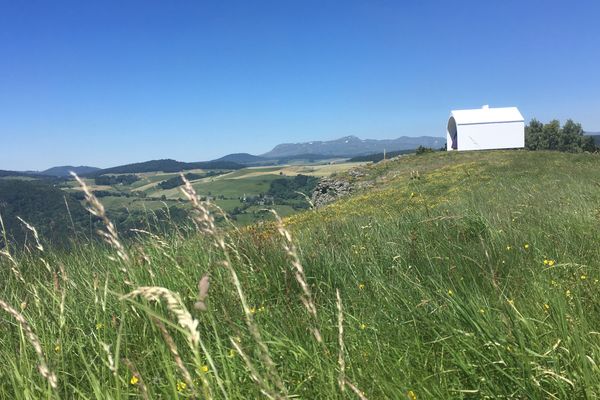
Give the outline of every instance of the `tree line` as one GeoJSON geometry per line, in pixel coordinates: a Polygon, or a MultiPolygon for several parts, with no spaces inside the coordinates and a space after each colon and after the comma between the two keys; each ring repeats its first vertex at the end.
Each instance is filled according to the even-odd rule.
{"type": "Polygon", "coordinates": [[[545,124],[534,118],[530,122],[525,129],[525,147],[529,150],[552,150],[575,153],[584,151],[593,152],[597,151],[598,149],[594,142],[594,137],[585,135],[581,124],[569,119],[562,126],[558,120],[553,120],[545,124]]]}

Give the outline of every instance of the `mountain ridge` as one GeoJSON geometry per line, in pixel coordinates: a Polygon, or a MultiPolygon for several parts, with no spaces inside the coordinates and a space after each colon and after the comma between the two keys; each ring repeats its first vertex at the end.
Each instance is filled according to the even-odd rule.
{"type": "Polygon", "coordinates": [[[394,151],[415,149],[420,146],[429,147],[442,147],[445,142],[445,138],[441,137],[425,136],[412,137],[404,136],[394,139],[361,139],[353,135],[352,135],[328,141],[315,141],[295,143],[284,143],[277,145],[271,150],[259,156],[269,158],[274,158],[298,155],[299,154],[312,154],[338,156],[347,156],[349,157],[377,153],[385,151],[394,151]]]}

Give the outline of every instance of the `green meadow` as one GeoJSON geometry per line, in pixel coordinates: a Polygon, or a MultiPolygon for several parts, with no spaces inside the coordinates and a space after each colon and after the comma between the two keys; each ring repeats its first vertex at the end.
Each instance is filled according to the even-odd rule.
{"type": "MultiPolygon", "coordinates": [[[[70,251],[55,250],[31,239],[27,248],[5,248],[0,256],[0,399],[128,399],[181,398],[214,399],[294,398],[305,399],[591,399],[600,397],[600,157],[596,154],[569,154],[545,151],[493,151],[412,155],[361,167],[361,177],[338,174],[362,189],[320,209],[284,216],[280,226],[274,221],[258,225],[215,227],[205,203],[188,204],[195,212],[195,228],[175,227],[163,236],[142,232],[125,242],[106,228],[108,243],[76,242],[70,251]]],[[[209,191],[232,196],[248,192],[280,174],[271,172],[242,179],[218,179],[191,184],[200,196],[209,191]]]]}

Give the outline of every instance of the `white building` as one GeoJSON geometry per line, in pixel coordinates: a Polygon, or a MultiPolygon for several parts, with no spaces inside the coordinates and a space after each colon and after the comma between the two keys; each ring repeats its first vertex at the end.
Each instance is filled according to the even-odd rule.
{"type": "Polygon", "coordinates": [[[447,150],[451,151],[517,148],[524,148],[524,118],[516,107],[492,108],[486,105],[479,109],[457,110],[452,111],[447,126],[447,150]]]}

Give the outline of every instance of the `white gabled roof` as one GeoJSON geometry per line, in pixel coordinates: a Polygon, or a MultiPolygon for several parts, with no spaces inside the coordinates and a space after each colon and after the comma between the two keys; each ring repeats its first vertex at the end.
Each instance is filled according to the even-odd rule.
{"type": "Polygon", "coordinates": [[[492,108],[485,106],[478,109],[456,110],[451,111],[451,116],[454,118],[457,125],[501,122],[519,122],[524,121],[524,118],[516,107],[492,108]]]}

